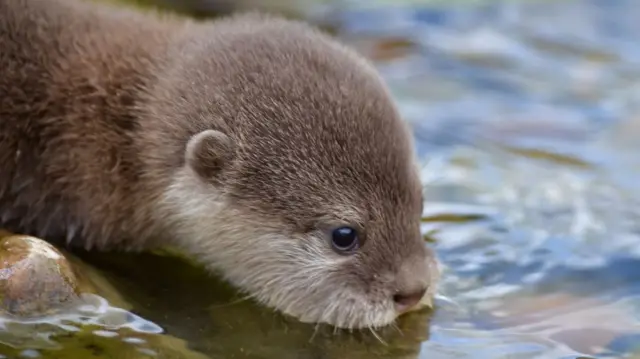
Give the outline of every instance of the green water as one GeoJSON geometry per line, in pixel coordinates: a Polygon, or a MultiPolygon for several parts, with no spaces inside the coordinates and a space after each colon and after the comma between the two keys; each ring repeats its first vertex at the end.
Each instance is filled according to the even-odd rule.
{"type": "Polygon", "coordinates": [[[374,60],[388,82],[407,121],[414,125],[427,196],[424,230],[445,267],[434,312],[423,311],[401,318],[397,325],[375,333],[336,331],[327,327],[301,324],[242,299],[230,287],[180,258],[162,255],[81,255],[97,269],[94,277],[102,282],[109,303],[98,297],[87,297],[87,307],[44,323],[0,323],[0,352],[12,358],[336,358],[640,358],[640,188],[639,184],[640,114],[640,2],[631,0],[503,1],[418,2],[356,1],[341,3],[329,22],[340,25],[336,34],[374,60]]]}

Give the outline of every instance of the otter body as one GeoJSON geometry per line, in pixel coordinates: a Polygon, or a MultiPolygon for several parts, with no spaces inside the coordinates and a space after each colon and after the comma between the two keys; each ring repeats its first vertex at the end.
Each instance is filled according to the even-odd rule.
{"type": "Polygon", "coordinates": [[[0,224],[11,230],[39,236],[51,240],[62,240],[92,248],[137,247],[148,240],[147,232],[157,230],[145,205],[150,203],[154,186],[143,185],[145,150],[139,140],[146,123],[144,117],[145,89],[152,86],[171,37],[166,29],[148,22],[135,14],[109,12],[101,15],[86,4],[64,1],[28,0],[24,1],[8,0],[0,3],[0,224]]]}
{"type": "Polygon", "coordinates": [[[38,236],[54,242],[98,250],[140,250],[166,245],[180,247],[260,302],[308,322],[324,322],[341,327],[373,327],[389,324],[402,312],[433,295],[437,274],[433,254],[424,244],[418,231],[422,205],[421,187],[414,162],[411,136],[374,69],[354,52],[303,23],[254,14],[240,15],[211,22],[198,23],[166,15],[141,13],[73,0],[4,0],[0,2],[0,226],[15,232],[38,236]]]}

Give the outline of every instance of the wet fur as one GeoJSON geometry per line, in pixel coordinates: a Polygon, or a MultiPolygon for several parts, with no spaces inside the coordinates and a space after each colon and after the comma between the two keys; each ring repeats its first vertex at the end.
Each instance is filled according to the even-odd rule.
{"type": "Polygon", "coordinates": [[[389,324],[396,316],[390,299],[396,291],[429,283],[432,296],[437,277],[433,255],[422,241],[419,230],[422,199],[409,130],[400,118],[382,81],[372,67],[354,52],[302,23],[251,14],[204,24],[166,16],[148,15],[70,0],[3,0],[0,7],[0,225],[11,230],[87,248],[138,250],[166,244],[178,245],[261,302],[306,321],[322,321],[345,327],[370,327],[389,324]],[[343,223],[362,228],[364,244],[355,256],[341,256],[332,251],[328,240],[331,226],[343,223]],[[207,130],[217,135],[197,137],[207,130]]]}

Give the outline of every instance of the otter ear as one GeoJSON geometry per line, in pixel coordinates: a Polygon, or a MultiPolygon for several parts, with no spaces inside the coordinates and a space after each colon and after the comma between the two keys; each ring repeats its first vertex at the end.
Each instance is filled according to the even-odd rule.
{"type": "Polygon", "coordinates": [[[234,145],[231,139],[223,133],[215,130],[206,130],[192,136],[186,145],[185,156],[185,163],[197,174],[205,180],[215,180],[224,167],[233,160],[234,154],[234,145]]]}

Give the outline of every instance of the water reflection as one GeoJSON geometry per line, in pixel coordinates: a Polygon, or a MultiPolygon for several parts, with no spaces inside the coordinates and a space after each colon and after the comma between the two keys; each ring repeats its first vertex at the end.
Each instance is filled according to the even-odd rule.
{"type": "Polygon", "coordinates": [[[167,334],[188,339],[192,349],[214,358],[324,358],[328,359],[353,358],[417,358],[422,343],[429,340],[429,325],[431,314],[427,309],[402,318],[393,326],[371,332],[364,329],[350,332],[329,327],[304,324],[257,305],[251,301],[245,300],[227,284],[212,277],[205,271],[179,258],[154,255],[121,255],[83,254],[84,258],[96,264],[121,293],[128,298],[138,314],[157,323],[161,323],[167,334]],[[151,276],[149,268],[154,268],[151,276]],[[173,284],[168,287],[167,281],[173,284]]]}

